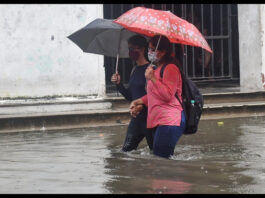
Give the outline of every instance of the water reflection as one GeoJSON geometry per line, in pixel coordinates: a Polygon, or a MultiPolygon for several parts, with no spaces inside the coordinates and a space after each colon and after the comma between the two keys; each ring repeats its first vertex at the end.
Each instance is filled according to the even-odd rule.
{"type": "Polygon", "coordinates": [[[155,192],[159,194],[181,194],[185,193],[189,191],[192,184],[181,181],[165,180],[154,179],[153,181],[152,179],[152,191],[147,192],[149,193],[153,193],[155,192]]]}
{"type": "MultiPolygon", "coordinates": [[[[178,193],[176,192],[188,193],[262,193],[265,182],[261,181],[261,186],[251,192],[248,187],[254,180],[253,175],[247,174],[248,166],[241,166],[238,164],[247,164],[248,158],[242,159],[247,151],[246,144],[240,140],[245,136],[244,128],[242,132],[242,125],[253,126],[260,134],[264,134],[265,123],[260,121],[265,117],[228,119],[223,119],[221,125],[218,120],[206,121],[201,122],[198,134],[190,136],[183,136],[176,148],[174,156],[169,160],[155,157],[148,152],[148,148],[144,142],[139,150],[127,153],[119,153],[119,150],[112,149],[111,158],[107,158],[108,167],[111,171],[108,173],[117,179],[105,183],[111,193],[178,193]],[[179,182],[187,185],[181,191],[181,186],[177,183],[179,182]],[[158,183],[155,181],[160,181],[161,186],[153,187],[158,183]],[[172,184],[166,183],[170,180],[172,184]]],[[[113,146],[110,141],[108,146],[111,150],[113,146]]],[[[254,149],[255,151],[255,141],[253,141],[254,149]]],[[[114,137],[113,141],[117,143],[114,137]]],[[[264,144],[262,148],[264,151],[264,144]]]]}
{"type": "Polygon", "coordinates": [[[205,121],[200,122],[199,132],[195,135],[183,136],[176,147],[174,155],[170,160],[154,156],[150,153],[146,141],[141,143],[138,150],[126,153],[120,152],[125,136],[127,126],[111,127],[101,127],[90,129],[63,131],[24,133],[0,134],[0,193],[119,193],[146,194],[150,193],[159,194],[212,193],[216,194],[233,193],[264,193],[265,177],[265,156],[264,152],[265,144],[265,117],[253,117],[251,118],[239,118],[205,121]]]}
{"type": "Polygon", "coordinates": [[[241,159],[235,167],[246,168],[246,170],[242,172],[244,175],[253,176],[253,181],[244,188],[238,190],[242,192],[253,193],[265,193],[265,187],[264,189],[265,179],[265,155],[264,151],[265,145],[265,121],[264,117],[258,117],[252,120],[251,124],[242,120],[241,124],[239,128],[242,134],[239,138],[239,144],[243,145],[244,151],[240,157],[241,159]]]}
{"type": "Polygon", "coordinates": [[[0,182],[0,193],[100,193],[109,193],[104,187],[104,182],[107,178],[104,159],[109,156],[110,152],[106,147],[105,137],[100,137],[97,132],[78,131],[70,132],[65,133],[57,132],[52,132],[48,133],[44,132],[28,133],[6,134],[1,134],[0,143],[0,148],[1,152],[0,157],[0,173],[1,177],[0,182]]]}

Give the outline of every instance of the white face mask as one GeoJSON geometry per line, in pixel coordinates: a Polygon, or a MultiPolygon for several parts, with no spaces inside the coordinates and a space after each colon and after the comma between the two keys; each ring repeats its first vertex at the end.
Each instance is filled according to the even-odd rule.
{"type": "Polygon", "coordinates": [[[157,52],[148,52],[148,57],[149,61],[151,61],[152,63],[156,63],[160,60],[159,59],[157,56],[157,52]]]}

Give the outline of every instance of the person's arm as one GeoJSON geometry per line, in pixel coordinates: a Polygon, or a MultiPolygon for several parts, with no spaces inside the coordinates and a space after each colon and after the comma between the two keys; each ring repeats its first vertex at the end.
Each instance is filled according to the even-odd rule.
{"type": "Polygon", "coordinates": [[[156,79],[157,78],[152,78],[151,80],[153,84],[153,88],[151,91],[158,97],[162,100],[166,102],[170,101],[177,91],[177,89],[180,89],[180,86],[178,86],[178,82],[179,84],[180,82],[181,75],[179,69],[175,66],[177,65],[170,64],[165,68],[162,80],[156,79]]]}
{"type": "Polygon", "coordinates": [[[111,80],[112,83],[116,84],[116,86],[119,92],[124,96],[126,100],[132,101],[131,93],[130,92],[128,88],[126,89],[120,81],[120,75],[117,73],[116,73],[112,75],[111,80]]]}
{"type": "Polygon", "coordinates": [[[147,107],[148,107],[148,103],[147,94],[145,95],[144,96],[140,98],[142,102],[142,104],[146,106],[147,107]]]}
{"type": "Polygon", "coordinates": [[[120,93],[124,96],[126,100],[131,101],[132,101],[132,97],[130,92],[129,89],[130,88],[125,88],[123,84],[121,83],[120,83],[116,85],[117,88],[120,93]]]}

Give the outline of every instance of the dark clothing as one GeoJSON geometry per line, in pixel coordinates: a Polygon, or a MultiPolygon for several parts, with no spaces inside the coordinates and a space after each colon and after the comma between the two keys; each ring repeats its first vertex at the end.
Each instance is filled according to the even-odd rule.
{"type": "Polygon", "coordinates": [[[185,115],[183,111],[182,110],[181,119],[181,125],[179,126],[174,126],[162,125],[152,129],[152,133],[154,141],[153,149],[153,153],[161,157],[168,158],[172,155],[174,154],[174,150],[177,143],[179,139],[183,133],[185,129],[186,123],[185,115]]]}
{"type": "MultiPolygon", "coordinates": [[[[146,69],[149,65],[149,63],[144,65],[139,66],[135,66],[135,67],[132,72],[128,83],[128,88],[126,89],[122,83],[118,84],[117,87],[118,91],[124,96],[126,100],[131,101],[132,101],[146,95],[146,90],[145,88],[146,84],[145,71],[146,69]]],[[[139,117],[141,120],[142,118],[144,122],[146,122],[147,112],[147,108],[144,106],[142,110],[137,117],[139,117]]]]}
{"type": "Polygon", "coordinates": [[[145,137],[150,150],[152,150],[153,143],[152,134],[150,130],[146,128],[146,121],[142,120],[144,119],[139,119],[139,117],[135,117],[137,118],[132,118],[128,126],[127,133],[122,150],[123,151],[131,151],[137,149],[137,148],[139,144],[142,140],[145,137]]]}
{"type": "MultiPolygon", "coordinates": [[[[130,151],[136,149],[139,144],[144,137],[146,137],[146,140],[151,151],[152,147],[152,142],[153,144],[152,136],[150,132],[146,127],[147,113],[147,108],[144,106],[142,110],[138,115],[136,118],[132,118],[130,122],[127,130],[127,134],[125,140],[122,150],[125,151],[130,151]]],[[[126,100],[131,101],[132,101],[146,95],[146,91],[145,86],[146,84],[145,71],[149,64],[147,64],[140,66],[136,66],[132,72],[128,83],[128,88],[125,88],[123,84],[118,84],[117,87],[118,91],[124,96],[126,100]]]]}
{"type": "Polygon", "coordinates": [[[145,71],[149,64],[147,64],[140,66],[136,66],[130,77],[128,84],[128,88],[126,89],[121,83],[117,85],[118,91],[124,96],[126,100],[132,101],[141,97],[145,95],[146,94],[145,85],[146,84],[145,71]]]}

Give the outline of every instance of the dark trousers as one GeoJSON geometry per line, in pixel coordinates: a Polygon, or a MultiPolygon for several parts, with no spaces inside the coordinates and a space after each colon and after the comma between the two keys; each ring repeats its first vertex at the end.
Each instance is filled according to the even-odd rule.
{"type": "Polygon", "coordinates": [[[183,111],[182,113],[181,120],[181,125],[179,126],[174,126],[162,125],[157,127],[152,130],[153,138],[154,136],[153,150],[153,154],[154,154],[161,157],[168,158],[172,155],[174,154],[174,150],[177,143],[179,139],[183,133],[185,129],[186,123],[185,115],[183,111]]]}
{"type": "Polygon", "coordinates": [[[136,150],[139,144],[143,139],[145,137],[150,150],[152,150],[153,144],[153,137],[151,131],[151,130],[146,128],[146,119],[145,119],[137,117],[131,119],[129,124],[128,127],[126,136],[122,150],[123,151],[129,151],[136,150]]]}

